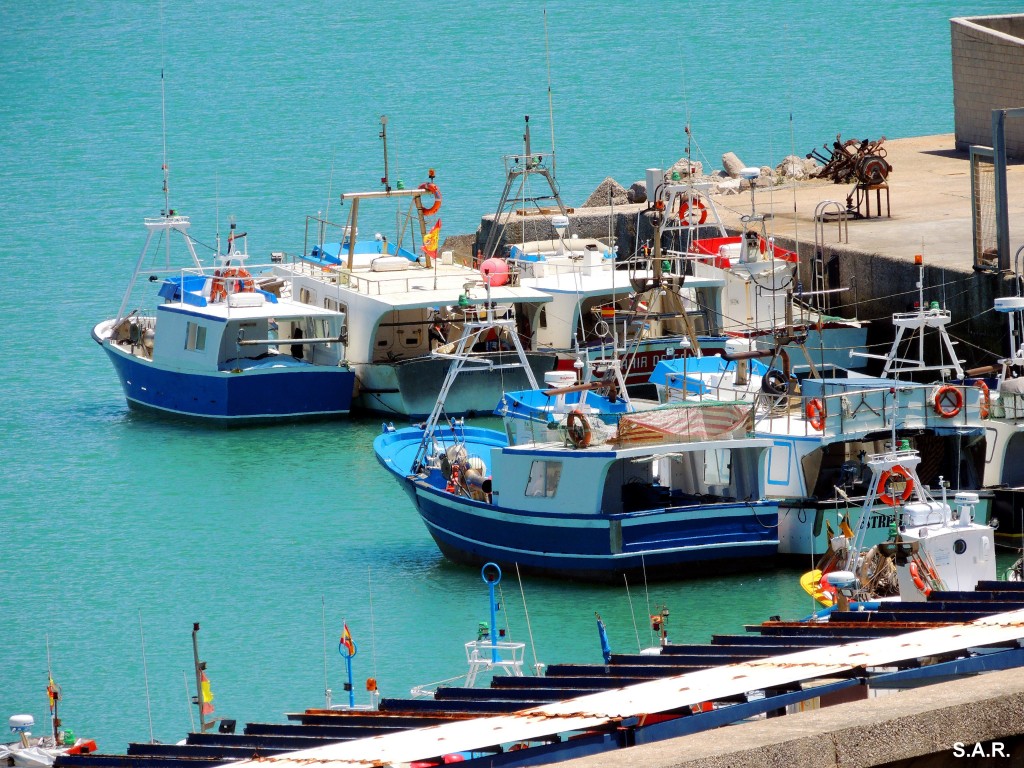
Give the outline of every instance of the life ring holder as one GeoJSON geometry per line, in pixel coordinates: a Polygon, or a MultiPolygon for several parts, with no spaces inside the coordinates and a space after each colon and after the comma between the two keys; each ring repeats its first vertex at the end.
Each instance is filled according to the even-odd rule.
{"type": "Polygon", "coordinates": [[[827,417],[827,413],[825,404],[820,398],[811,398],[805,407],[805,414],[812,428],[818,431],[823,431],[827,417]]]}
{"type": "Polygon", "coordinates": [[[963,407],[964,401],[963,394],[956,386],[946,384],[940,387],[935,391],[934,398],[934,408],[937,414],[945,418],[952,418],[958,415],[963,407]]]}
{"type": "Polygon", "coordinates": [[[440,210],[442,203],[442,196],[436,184],[430,182],[419,185],[419,189],[427,192],[434,197],[434,203],[428,208],[422,208],[422,203],[420,203],[423,216],[431,216],[435,214],[440,210]]]}
{"type": "Polygon", "coordinates": [[[681,222],[685,221],[688,226],[699,226],[706,222],[708,215],[707,208],[701,200],[695,198],[692,207],[689,201],[684,199],[680,204],[678,212],[678,218],[681,222]],[[691,214],[691,207],[693,211],[691,214]]]}
{"type": "Polygon", "coordinates": [[[881,477],[877,489],[877,493],[880,501],[890,506],[897,506],[897,504],[905,502],[909,499],[913,491],[914,485],[913,479],[909,472],[901,465],[895,465],[891,469],[884,472],[881,477]],[[894,475],[903,478],[905,485],[903,493],[894,495],[889,493],[888,484],[894,475]]]}
{"type": "Polygon", "coordinates": [[[979,389],[981,393],[981,400],[979,406],[980,415],[982,419],[988,419],[991,408],[991,396],[990,389],[984,380],[979,379],[973,383],[974,387],[979,389]]]}
{"type": "Polygon", "coordinates": [[[590,423],[585,414],[578,409],[574,409],[568,415],[566,422],[566,431],[567,437],[574,448],[580,449],[588,447],[591,443],[592,437],[592,431],[590,423]]]}

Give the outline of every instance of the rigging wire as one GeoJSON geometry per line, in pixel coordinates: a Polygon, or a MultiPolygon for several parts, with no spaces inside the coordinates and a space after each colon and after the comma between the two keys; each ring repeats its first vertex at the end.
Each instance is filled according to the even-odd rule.
{"type": "Polygon", "coordinates": [[[516,570],[519,583],[522,601],[523,601],[524,613],[528,631],[528,635],[534,662],[533,668],[536,676],[540,676],[543,666],[538,660],[531,623],[527,607],[523,585],[518,562],[516,562],[516,570]]]}
{"type": "Polygon", "coordinates": [[[630,610],[630,614],[632,619],[637,643],[638,653],[642,650],[641,642],[639,637],[639,633],[634,610],[627,575],[623,574],[628,603],[630,610]]]}
{"type": "Polygon", "coordinates": [[[141,609],[138,609],[141,647],[146,695],[147,713],[149,725],[150,739],[150,743],[155,743],[152,714],[151,709],[151,702],[146,654],[141,609]]]}

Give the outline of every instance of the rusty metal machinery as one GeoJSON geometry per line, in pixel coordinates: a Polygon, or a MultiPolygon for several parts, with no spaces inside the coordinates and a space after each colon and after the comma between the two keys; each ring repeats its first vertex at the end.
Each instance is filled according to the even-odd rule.
{"type": "Polygon", "coordinates": [[[806,157],[815,159],[824,165],[819,177],[830,178],[837,184],[847,183],[851,181],[867,184],[883,183],[893,168],[885,159],[887,151],[882,147],[887,138],[883,136],[875,141],[867,139],[860,140],[854,139],[842,140],[838,133],[830,151],[827,144],[822,147],[830,152],[827,156],[817,150],[812,150],[806,157]]]}
{"type": "Polygon", "coordinates": [[[886,151],[883,145],[886,140],[884,136],[876,141],[851,139],[843,141],[838,134],[830,149],[827,144],[822,147],[830,152],[827,156],[816,149],[806,156],[815,159],[825,165],[818,177],[831,178],[835,184],[854,182],[855,186],[846,199],[848,214],[858,218],[871,218],[871,208],[869,192],[874,191],[876,195],[876,213],[881,216],[881,191],[886,192],[886,208],[889,215],[889,204],[887,179],[893,167],[886,159],[886,151]],[[861,213],[862,206],[867,210],[861,213]]]}

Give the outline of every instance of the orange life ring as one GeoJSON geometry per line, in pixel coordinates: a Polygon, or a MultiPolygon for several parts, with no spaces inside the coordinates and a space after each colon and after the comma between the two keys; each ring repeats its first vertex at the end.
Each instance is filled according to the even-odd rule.
{"type": "Polygon", "coordinates": [[[991,399],[990,389],[984,380],[980,379],[974,382],[973,386],[977,388],[981,391],[981,400],[979,409],[981,418],[984,419],[988,418],[990,413],[991,399]]]}
{"type": "Polygon", "coordinates": [[[964,399],[961,391],[957,387],[950,385],[943,385],[936,390],[934,397],[934,407],[936,412],[944,418],[952,418],[959,414],[962,408],[964,399]]]}
{"type": "Polygon", "coordinates": [[[690,209],[691,207],[688,201],[684,199],[679,206],[678,217],[681,222],[685,220],[688,226],[700,225],[706,222],[708,213],[706,207],[701,200],[696,199],[693,206],[695,211],[691,218],[690,209]]]}
{"type": "Polygon", "coordinates": [[[442,197],[438,188],[434,183],[430,182],[419,185],[419,189],[423,190],[431,194],[434,198],[433,204],[428,208],[422,208],[422,212],[424,216],[430,216],[436,214],[440,209],[442,202],[442,197]]]}
{"type": "Polygon", "coordinates": [[[900,465],[896,465],[890,470],[888,470],[882,474],[877,489],[877,493],[880,501],[890,506],[895,506],[899,503],[907,501],[910,497],[913,491],[913,479],[908,471],[900,465]],[[893,495],[888,492],[888,484],[894,475],[901,477],[905,481],[905,486],[902,494],[893,495]]]}
{"type": "Polygon", "coordinates": [[[932,591],[930,586],[926,583],[922,577],[916,562],[911,561],[909,565],[909,573],[916,588],[926,597],[928,597],[932,591]]]}
{"type": "Polygon", "coordinates": [[[810,424],[815,430],[822,431],[824,428],[827,416],[825,404],[820,398],[813,398],[807,402],[805,409],[806,416],[810,424]]]}
{"type": "Polygon", "coordinates": [[[211,284],[210,295],[210,302],[216,302],[226,299],[227,295],[224,282],[220,277],[221,273],[219,269],[214,273],[214,277],[211,284]]]}
{"type": "Polygon", "coordinates": [[[213,303],[227,298],[228,293],[245,292],[255,292],[255,284],[250,273],[246,269],[232,267],[222,270],[217,270],[214,274],[214,278],[211,284],[210,299],[213,303]],[[226,278],[242,278],[230,280],[231,285],[229,292],[226,278]]]}
{"type": "Polygon", "coordinates": [[[588,447],[591,443],[592,437],[592,430],[589,422],[585,414],[579,410],[573,410],[568,415],[566,423],[567,436],[574,447],[579,449],[588,447]]]}

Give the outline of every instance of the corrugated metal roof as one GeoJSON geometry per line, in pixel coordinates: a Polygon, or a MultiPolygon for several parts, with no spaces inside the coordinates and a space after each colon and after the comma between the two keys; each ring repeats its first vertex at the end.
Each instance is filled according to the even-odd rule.
{"type": "Polygon", "coordinates": [[[972,647],[1001,643],[1020,643],[1024,638],[1024,609],[989,616],[969,623],[945,625],[894,636],[871,639],[709,668],[549,704],[512,714],[450,723],[323,746],[296,752],[232,763],[231,766],[254,766],[272,761],[274,768],[298,768],[313,763],[328,763],[335,767],[400,765],[449,753],[484,749],[499,744],[544,739],[570,731],[582,731],[612,724],[624,718],[673,710],[750,691],[775,688],[800,681],[842,674],[856,668],[889,666],[907,660],[959,651],[972,647]]]}

